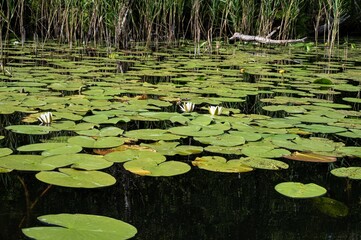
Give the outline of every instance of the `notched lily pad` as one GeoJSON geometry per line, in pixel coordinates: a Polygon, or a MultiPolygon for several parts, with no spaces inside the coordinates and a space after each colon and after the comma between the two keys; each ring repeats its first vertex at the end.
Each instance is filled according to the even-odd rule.
{"type": "Polygon", "coordinates": [[[292,198],[312,198],[321,196],[325,194],[326,194],[327,190],[324,188],[318,185],[313,183],[305,184],[298,182],[284,182],[276,185],[275,188],[276,191],[285,196],[292,198]]]}
{"type": "Polygon", "coordinates": [[[243,164],[251,167],[260,169],[273,170],[288,169],[288,164],[284,163],[284,162],[272,159],[259,157],[247,157],[245,158],[240,158],[240,162],[243,164]]]}
{"type": "Polygon", "coordinates": [[[48,239],[57,240],[67,239],[78,240],[101,240],[118,239],[120,240],[132,238],[136,235],[137,229],[133,226],[125,222],[108,217],[95,215],[83,214],[66,214],[62,214],[46,215],[38,217],[40,221],[48,224],[57,225],[55,226],[35,227],[22,229],[22,231],[27,237],[38,240],[44,240],[48,239]]]}
{"type": "Polygon", "coordinates": [[[205,156],[203,157],[198,157],[193,161],[192,162],[193,166],[197,166],[197,167],[205,170],[217,172],[232,173],[240,173],[252,171],[254,169],[251,167],[246,165],[240,161],[238,160],[231,160],[227,161],[225,158],[217,156],[205,156]]]}

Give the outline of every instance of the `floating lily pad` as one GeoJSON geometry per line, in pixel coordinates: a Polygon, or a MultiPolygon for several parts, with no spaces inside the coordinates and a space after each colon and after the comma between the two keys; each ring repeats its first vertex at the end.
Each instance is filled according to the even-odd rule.
{"type": "Polygon", "coordinates": [[[361,167],[340,167],[342,168],[337,168],[332,170],[331,173],[332,174],[335,176],[340,177],[347,177],[351,179],[357,180],[361,180],[361,167]]]}
{"type": "Polygon", "coordinates": [[[290,153],[288,150],[284,149],[277,148],[272,146],[256,146],[253,144],[247,144],[249,145],[243,147],[242,150],[242,154],[243,154],[250,157],[254,157],[271,158],[277,158],[281,157],[285,155],[289,155],[290,153]]]}
{"type": "Polygon", "coordinates": [[[155,161],[151,160],[140,159],[138,160],[130,161],[123,164],[125,165],[123,165],[125,169],[129,171],[138,175],[147,176],[159,177],[160,176],[173,176],[183,174],[189,171],[192,168],[187,164],[182,162],[174,161],[167,161],[159,164],[155,161]]]}
{"type": "Polygon", "coordinates": [[[164,162],[166,159],[166,157],[160,153],[157,152],[140,150],[128,149],[129,150],[121,151],[116,151],[109,153],[104,156],[105,159],[112,162],[124,162],[141,159],[154,161],[158,163],[164,162]]]}
{"type": "Polygon", "coordinates": [[[282,182],[284,183],[280,183],[275,186],[275,190],[281,194],[291,198],[312,198],[321,196],[325,194],[326,194],[327,190],[324,188],[318,185],[313,183],[305,184],[298,182],[282,182]]]}
{"type": "Polygon", "coordinates": [[[108,217],[95,215],[81,214],[57,214],[53,215],[44,215],[37,218],[41,221],[48,224],[57,225],[55,226],[35,227],[22,229],[22,231],[27,237],[38,240],[44,240],[48,239],[57,240],[67,239],[78,240],[104,240],[115,239],[122,240],[131,238],[137,234],[137,229],[131,225],[122,221],[108,217]]]}
{"type": "Polygon", "coordinates": [[[0,167],[17,170],[24,171],[34,171],[51,170],[55,168],[51,165],[45,164],[42,161],[44,157],[43,156],[35,155],[9,155],[0,158],[0,167]]]}
{"type": "Polygon", "coordinates": [[[73,153],[75,154],[61,154],[44,158],[42,161],[43,164],[46,164],[50,166],[53,166],[53,169],[61,167],[63,167],[71,165],[72,168],[74,168],[86,170],[98,170],[102,169],[107,168],[113,165],[113,163],[108,161],[103,158],[103,156],[97,155],[83,154],[79,154],[73,153]]]}
{"type": "Polygon", "coordinates": [[[223,154],[241,155],[242,154],[240,146],[232,147],[214,146],[211,145],[204,148],[204,150],[209,152],[223,154]]]}
{"type": "Polygon", "coordinates": [[[204,156],[202,157],[198,157],[193,161],[192,162],[193,165],[205,170],[217,172],[234,173],[239,173],[248,172],[253,170],[253,168],[243,164],[241,161],[237,160],[231,160],[227,161],[225,158],[217,156],[204,156]]]}
{"type": "Polygon", "coordinates": [[[298,151],[294,152],[290,155],[286,155],[282,157],[293,160],[309,162],[323,162],[327,163],[334,162],[338,159],[336,157],[328,156],[323,155],[314,153],[306,152],[296,152],[298,151]]]}
{"type": "Polygon", "coordinates": [[[36,174],[36,178],[41,181],[46,183],[55,185],[59,186],[77,188],[96,188],[109,186],[114,185],[116,181],[114,177],[106,173],[99,171],[89,171],[79,170],[68,168],[60,168],[59,172],[55,171],[43,171],[36,174]]]}
{"type": "Polygon", "coordinates": [[[135,130],[129,131],[125,133],[125,136],[131,138],[146,140],[156,140],[154,141],[161,140],[177,140],[181,138],[181,136],[176,135],[168,133],[166,130],[158,129],[138,129],[140,130],[135,130]]]}
{"type": "Polygon", "coordinates": [[[222,134],[222,135],[206,137],[195,137],[194,139],[204,144],[210,144],[216,146],[225,146],[229,147],[242,145],[245,143],[245,139],[242,136],[238,135],[226,134],[222,134]]]}
{"type": "Polygon", "coordinates": [[[0,157],[6,156],[11,154],[13,151],[11,149],[7,148],[0,148],[0,157]]]}
{"type": "Polygon", "coordinates": [[[69,143],[81,146],[85,148],[110,148],[119,146],[123,144],[124,144],[124,139],[117,137],[100,137],[96,139],[86,136],[76,136],[74,137],[70,137],[68,140],[69,143]]]}
{"type": "Polygon", "coordinates": [[[168,131],[174,134],[185,136],[196,136],[200,137],[205,136],[203,137],[210,136],[214,136],[218,135],[223,134],[224,131],[220,129],[215,129],[204,127],[197,125],[192,125],[188,126],[175,127],[168,129],[168,131]]]}
{"type": "Polygon", "coordinates": [[[240,162],[245,165],[254,168],[270,170],[277,170],[284,169],[288,169],[288,164],[284,163],[284,162],[272,159],[260,157],[248,157],[244,158],[240,158],[240,162]]]}
{"type": "Polygon", "coordinates": [[[28,125],[12,125],[6,127],[7,130],[11,130],[13,132],[21,134],[38,135],[42,135],[47,134],[51,131],[55,131],[57,130],[49,126],[28,125]]]}
{"type": "Polygon", "coordinates": [[[121,135],[123,132],[123,130],[119,128],[115,127],[106,127],[99,130],[94,128],[94,129],[78,131],[75,133],[78,133],[80,135],[92,136],[97,137],[113,137],[121,135]]]}

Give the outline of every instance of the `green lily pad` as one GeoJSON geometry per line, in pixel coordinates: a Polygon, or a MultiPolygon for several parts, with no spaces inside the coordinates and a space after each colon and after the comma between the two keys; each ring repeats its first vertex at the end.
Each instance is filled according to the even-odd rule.
{"type": "Polygon", "coordinates": [[[49,126],[28,125],[10,125],[12,126],[8,126],[4,129],[10,130],[13,132],[21,134],[38,135],[42,135],[47,134],[51,131],[55,131],[57,130],[49,126]]]}
{"type": "Polygon", "coordinates": [[[282,156],[291,154],[292,153],[285,149],[282,149],[270,146],[256,146],[253,144],[247,144],[249,145],[243,147],[242,150],[242,154],[243,154],[250,157],[254,157],[271,158],[277,158],[282,157],[282,156]]]}
{"type": "Polygon", "coordinates": [[[160,153],[156,152],[148,151],[137,150],[127,149],[129,150],[121,151],[116,151],[109,153],[104,156],[105,159],[112,162],[124,162],[141,159],[155,161],[156,163],[160,163],[166,161],[166,157],[160,153]]]}
{"type": "Polygon", "coordinates": [[[131,138],[146,140],[156,140],[154,141],[161,140],[177,140],[181,138],[181,136],[176,135],[168,133],[166,130],[158,129],[141,129],[137,130],[132,130],[125,133],[125,136],[131,138]]]}
{"type": "Polygon", "coordinates": [[[57,225],[55,226],[35,227],[22,229],[22,231],[27,237],[38,240],[45,240],[49,239],[56,240],[68,239],[77,240],[104,240],[115,239],[122,240],[131,238],[137,234],[137,230],[134,226],[119,220],[108,217],[95,215],[83,214],[56,214],[52,215],[44,215],[37,218],[41,221],[48,224],[57,225]]]}
{"type": "Polygon", "coordinates": [[[239,135],[225,134],[221,134],[223,135],[204,137],[195,137],[194,139],[204,144],[210,144],[216,146],[223,146],[230,147],[242,145],[245,143],[245,139],[241,136],[239,135]]]}
{"type": "Polygon", "coordinates": [[[111,148],[119,146],[124,144],[124,139],[117,137],[100,137],[96,139],[86,136],[77,136],[73,137],[70,137],[68,140],[69,143],[81,146],[85,148],[111,148]]]}
{"type": "Polygon", "coordinates": [[[288,164],[284,163],[284,162],[272,159],[265,158],[261,157],[248,157],[244,158],[240,158],[240,162],[245,165],[249,166],[253,168],[264,169],[269,170],[273,170],[288,169],[288,164]]]}
{"type": "Polygon", "coordinates": [[[321,196],[325,194],[326,194],[327,190],[324,188],[318,185],[313,183],[305,184],[298,182],[284,182],[276,185],[275,188],[276,191],[285,196],[292,198],[312,198],[321,196]]]}
{"type": "Polygon", "coordinates": [[[51,170],[55,168],[51,165],[45,164],[42,161],[44,157],[43,156],[35,155],[6,155],[8,156],[1,157],[0,160],[0,167],[17,170],[24,171],[32,171],[51,170]]]}
{"type": "Polygon", "coordinates": [[[232,147],[230,147],[216,146],[211,145],[204,148],[204,150],[208,152],[223,154],[241,155],[242,154],[240,146],[232,147]]]}
{"type": "Polygon", "coordinates": [[[0,157],[6,156],[11,154],[13,151],[11,149],[7,148],[0,148],[0,157]]]}
{"type": "Polygon", "coordinates": [[[113,163],[108,161],[103,158],[103,156],[87,154],[79,154],[73,153],[75,154],[61,154],[47,157],[42,160],[42,163],[51,166],[53,166],[53,169],[66,166],[71,165],[72,168],[74,168],[86,170],[98,170],[102,169],[107,168],[113,165],[113,163]]]}
{"type": "Polygon", "coordinates": [[[36,174],[36,178],[41,181],[46,183],[55,185],[59,186],[77,188],[96,188],[109,186],[114,185],[116,181],[114,177],[106,173],[99,171],[89,171],[79,170],[68,168],[60,168],[59,172],[55,171],[43,171],[36,174]]]}
{"type": "Polygon", "coordinates": [[[340,167],[342,168],[338,168],[331,170],[331,174],[338,177],[347,177],[351,179],[357,180],[361,180],[361,167],[340,167]]]}
{"type": "Polygon", "coordinates": [[[183,174],[189,171],[192,168],[187,164],[182,162],[174,161],[167,161],[159,164],[155,161],[151,160],[139,159],[138,160],[130,161],[123,164],[124,168],[129,171],[138,175],[147,176],[159,177],[160,176],[173,176],[183,174]]]}
{"type": "Polygon", "coordinates": [[[210,171],[218,172],[231,173],[239,173],[248,172],[253,170],[253,168],[243,164],[241,161],[237,160],[231,160],[227,161],[225,158],[217,156],[204,156],[202,157],[198,157],[193,161],[192,162],[193,166],[197,166],[198,168],[210,171]]]}
{"type": "Polygon", "coordinates": [[[115,137],[121,135],[123,132],[123,130],[119,128],[115,127],[106,127],[99,130],[94,128],[94,129],[78,131],[76,133],[80,135],[90,136],[99,137],[115,137]]]}
{"type": "Polygon", "coordinates": [[[196,136],[200,137],[205,136],[203,137],[210,136],[214,136],[223,134],[224,131],[220,129],[215,129],[204,127],[197,125],[191,125],[189,126],[185,126],[175,127],[168,129],[168,131],[174,134],[185,136],[192,136],[196,137],[196,136]]]}
{"type": "Polygon", "coordinates": [[[66,143],[51,143],[45,142],[47,143],[39,143],[24,145],[17,148],[18,151],[28,152],[37,151],[42,151],[54,149],[63,147],[69,145],[66,143]]]}

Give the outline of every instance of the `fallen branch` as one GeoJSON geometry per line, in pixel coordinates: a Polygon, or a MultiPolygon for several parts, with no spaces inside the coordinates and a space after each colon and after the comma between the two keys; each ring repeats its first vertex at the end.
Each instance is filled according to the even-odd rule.
{"type": "Polygon", "coordinates": [[[281,27],[278,27],[270,33],[265,37],[260,36],[248,35],[243,34],[236,32],[234,34],[229,40],[239,39],[243,41],[254,41],[266,44],[283,44],[300,42],[304,42],[306,38],[296,39],[282,40],[278,40],[270,39],[270,37],[281,27]]]}

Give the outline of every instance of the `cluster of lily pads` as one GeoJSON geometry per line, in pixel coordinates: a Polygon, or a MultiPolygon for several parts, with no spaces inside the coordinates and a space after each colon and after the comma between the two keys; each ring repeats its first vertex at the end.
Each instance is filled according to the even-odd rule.
{"type": "MultiPolygon", "coordinates": [[[[82,55],[81,49],[59,51],[57,45],[40,51],[41,58],[31,54],[32,48],[8,49],[9,57],[7,67],[11,67],[12,75],[0,75],[0,117],[5,126],[2,135],[17,134],[34,136],[39,142],[18,146],[15,150],[5,147],[0,149],[0,172],[35,171],[37,179],[46,183],[65,187],[94,188],[113,185],[117,180],[105,170],[115,164],[123,164],[124,169],[141,176],[173,176],[186,173],[193,168],[216,172],[237,173],[249,172],[256,169],[273,170],[288,169],[288,160],[331,163],[340,158],[361,157],[361,146],[346,146],[342,139],[353,139],[357,142],[361,138],[360,85],[360,66],[353,63],[361,60],[357,55],[348,57],[354,61],[343,63],[343,71],[337,71],[337,62],[318,62],[308,65],[304,55],[298,55],[299,48],[288,47],[286,54],[279,54],[271,49],[261,50],[259,54],[249,50],[221,49],[220,55],[196,58],[172,50],[162,53],[152,53],[145,51],[121,52],[111,57],[102,49],[97,57],[82,55]],[[118,64],[123,64],[124,73],[117,73],[118,64]],[[334,135],[342,140],[335,142],[334,135]]],[[[284,182],[276,186],[277,191],[289,197],[301,198],[320,196],[326,192],[324,188],[313,184],[284,182]]],[[[336,176],[361,179],[360,167],[336,168],[330,172],[336,176]]]]}

